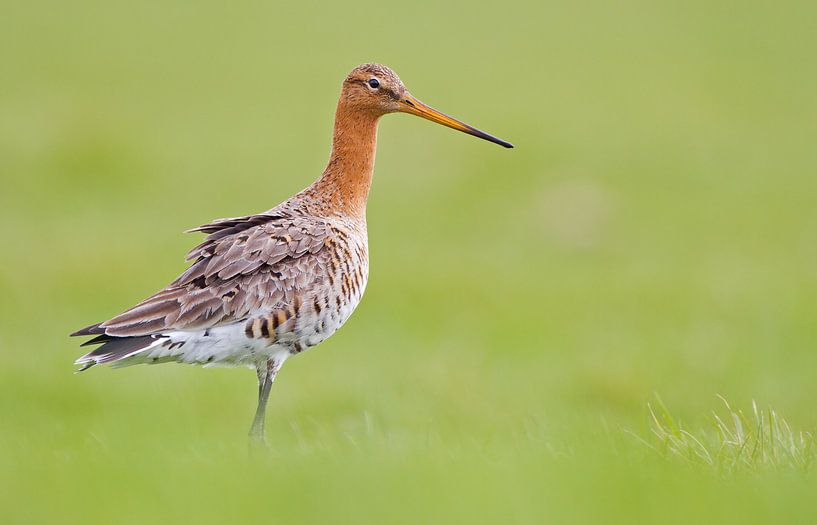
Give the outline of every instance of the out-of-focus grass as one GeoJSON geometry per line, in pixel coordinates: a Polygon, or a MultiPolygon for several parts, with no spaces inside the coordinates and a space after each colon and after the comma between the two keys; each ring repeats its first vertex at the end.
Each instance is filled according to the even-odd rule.
{"type": "Polygon", "coordinates": [[[5,2],[0,17],[0,353],[0,510],[9,523],[282,522],[806,522],[815,520],[813,471],[741,471],[725,479],[659,457],[617,429],[650,432],[645,402],[660,391],[677,419],[701,425],[717,392],[739,407],[759,398],[786,415],[794,429],[815,430],[817,312],[817,75],[813,3],[603,2],[545,3],[519,0],[481,8],[472,2],[420,2],[404,5],[382,3],[5,2]],[[366,298],[345,328],[325,344],[287,363],[273,390],[268,424],[273,450],[268,462],[247,461],[245,433],[254,408],[254,376],[244,370],[206,370],[168,365],[72,374],[79,349],[66,333],[119,312],[164,285],[184,269],[183,255],[199,238],[176,233],[209,220],[265,210],[317,178],[327,155],[335,101],[343,75],[364,60],[392,65],[415,95],[436,107],[516,144],[506,150],[405,115],[384,118],[369,212],[371,273],[366,298]]]}

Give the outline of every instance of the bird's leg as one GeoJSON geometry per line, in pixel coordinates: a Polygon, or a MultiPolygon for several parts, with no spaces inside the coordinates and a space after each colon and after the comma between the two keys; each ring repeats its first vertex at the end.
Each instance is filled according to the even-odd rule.
{"type": "Polygon", "coordinates": [[[264,363],[259,363],[256,367],[259,385],[257,410],[250,430],[250,438],[255,441],[261,443],[265,443],[265,432],[264,428],[266,409],[268,399],[271,386],[280,367],[273,359],[269,359],[264,363]]]}

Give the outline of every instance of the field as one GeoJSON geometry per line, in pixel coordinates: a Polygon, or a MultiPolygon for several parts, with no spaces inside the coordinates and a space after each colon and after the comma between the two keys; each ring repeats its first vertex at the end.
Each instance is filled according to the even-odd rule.
{"type": "Polygon", "coordinates": [[[752,420],[753,406],[786,418],[793,436],[817,431],[817,61],[817,4],[810,2],[505,2],[482,8],[472,2],[341,3],[27,2],[5,0],[0,19],[0,356],[0,514],[4,523],[804,523],[817,521],[817,475],[809,435],[793,449],[806,460],[789,462],[782,444],[768,445],[780,461],[745,456],[734,465],[702,460],[691,435],[716,451],[723,441],[711,411],[731,425],[722,397],[752,420]],[[268,414],[269,454],[248,457],[246,434],[254,408],[256,388],[252,371],[162,365],[72,374],[81,351],[67,333],[116,314],[170,281],[185,268],[183,255],[200,237],[180,232],[208,221],[266,210],[316,179],[327,159],[334,107],[343,77],[353,66],[371,60],[391,65],[418,99],[517,145],[510,151],[406,115],[386,116],[380,126],[378,160],[368,211],[371,270],[366,297],[347,325],[328,342],[287,363],[272,390],[268,414]]]}

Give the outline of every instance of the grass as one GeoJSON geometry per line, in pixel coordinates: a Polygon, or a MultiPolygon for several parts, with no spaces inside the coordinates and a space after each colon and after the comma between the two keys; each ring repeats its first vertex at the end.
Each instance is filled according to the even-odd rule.
{"type": "Polygon", "coordinates": [[[201,523],[817,523],[816,480],[805,445],[817,428],[817,322],[817,176],[817,70],[813,2],[557,2],[517,0],[483,6],[473,2],[351,3],[42,1],[5,1],[0,19],[0,506],[3,523],[201,523]],[[267,427],[272,448],[268,461],[248,460],[246,435],[256,401],[253,372],[165,365],[72,374],[80,348],[66,334],[119,312],[162,287],[184,270],[183,256],[201,237],[179,233],[210,220],[266,210],[313,181],[326,161],[339,82],[352,67],[367,60],[388,63],[423,102],[516,144],[510,151],[406,115],[384,117],[368,214],[371,272],[365,298],[348,323],[326,343],[287,362],[271,393],[267,427]],[[718,410],[723,427],[707,416],[717,392],[739,408],[761,399],[777,412],[718,410]],[[650,431],[645,405],[657,391],[673,410],[669,422],[652,402],[662,441],[650,431]],[[631,428],[662,455],[620,431],[631,428]],[[789,441],[779,413],[797,430],[789,441]]]}
{"type": "Polygon", "coordinates": [[[644,444],[665,458],[678,459],[693,465],[701,464],[711,467],[721,474],[737,474],[743,471],[761,472],[768,470],[792,469],[806,474],[812,466],[817,452],[813,433],[804,431],[793,431],[788,422],[772,407],[761,410],[754,400],[748,415],[740,409],[736,410],[722,397],[725,413],[719,414],[713,411],[709,427],[696,431],[691,431],[669,411],[660,398],[656,396],[655,402],[648,404],[652,442],[641,439],[644,444]]]}

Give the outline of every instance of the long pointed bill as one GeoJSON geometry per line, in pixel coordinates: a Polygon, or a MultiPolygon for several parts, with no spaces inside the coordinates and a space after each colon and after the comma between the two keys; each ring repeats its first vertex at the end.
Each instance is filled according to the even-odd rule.
{"type": "Polygon", "coordinates": [[[401,101],[401,111],[407,113],[413,114],[429,120],[468,134],[478,137],[502,146],[506,148],[513,148],[513,145],[509,143],[475,128],[457,120],[430,107],[421,102],[412,96],[407,94],[401,101]]]}

